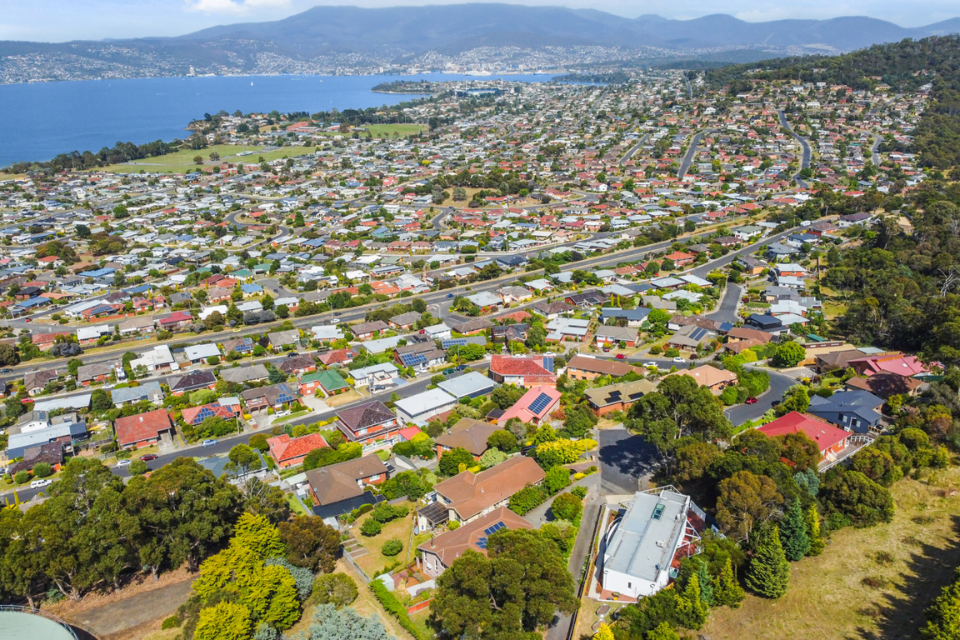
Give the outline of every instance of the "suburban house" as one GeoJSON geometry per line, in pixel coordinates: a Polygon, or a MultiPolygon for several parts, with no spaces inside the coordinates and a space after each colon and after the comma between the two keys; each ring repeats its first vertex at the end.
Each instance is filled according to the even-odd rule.
{"type": "Polygon", "coordinates": [[[644,395],[656,391],[657,383],[644,379],[636,381],[616,384],[585,390],[584,395],[589,405],[598,417],[616,411],[625,411],[644,395]]]}
{"type": "Polygon", "coordinates": [[[37,370],[28,372],[24,374],[24,387],[30,397],[42,393],[47,384],[59,377],[55,369],[53,370],[37,370]]]}
{"type": "Polygon", "coordinates": [[[301,395],[314,395],[318,388],[322,395],[327,397],[348,391],[351,387],[341,376],[336,370],[323,370],[303,375],[299,380],[299,390],[301,395]]]}
{"type": "Polygon", "coordinates": [[[180,396],[186,393],[204,388],[214,390],[217,381],[213,372],[206,370],[197,370],[183,375],[173,376],[168,379],[168,384],[172,395],[180,396]]]}
{"type": "Polygon", "coordinates": [[[604,533],[601,583],[604,594],[624,596],[631,599],[650,596],[666,587],[679,568],[680,559],[697,553],[699,539],[698,524],[702,530],[702,522],[690,497],[665,488],[656,492],[637,492],[604,533]]]}
{"type": "Polygon", "coordinates": [[[638,334],[638,329],[631,327],[623,327],[600,325],[596,331],[595,338],[598,345],[610,346],[611,345],[615,346],[624,343],[627,348],[632,348],[636,346],[638,334]]]}
{"type": "Polygon", "coordinates": [[[325,439],[319,434],[309,434],[292,439],[287,433],[267,439],[269,453],[279,468],[283,469],[301,464],[308,453],[319,448],[325,448],[329,446],[325,439]]]}
{"type": "Polygon", "coordinates": [[[157,345],[151,350],[141,353],[138,358],[130,361],[129,365],[132,371],[136,372],[141,366],[148,372],[179,370],[180,367],[172,353],[168,345],[157,345]]]}
{"type": "Polygon", "coordinates": [[[928,387],[928,383],[916,378],[902,376],[889,373],[877,373],[865,378],[852,378],[845,383],[845,387],[850,390],[860,390],[867,391],[880,398],[887,399],[893,395],[901,395],[916,396],[928,387]]]}
{"type": "Polygon", "coordinates": [[[847,446],[847,442],[850,434],[820,419],[793,411],[757,429],[771,438],[792,433],[803,433],[818,446],[821,456],[821,460],[831,460],[847,446]]]}
{"type": "Polygon", "coordinates": [[[324,518],[348,512],[361,504],[374,502],[369,495],[365,496],[367,485],[379,484],[387,480],[388,470],[377,455],[367,455],[362,457],[319,468],[306,472],[306,477],[312,499],[317,507],[313,510],[317,515],[324,518]]]}
{"type": "Polygon", "coordinates": [[[77,371],[77,381],[83,386],[88,386],[95,382],[105,382],[114,374],[119,378],[124,377],[121,363],[118,361],[113,362],[97,363],[80,366],[77,371]]]}
{"type": "Polygon", "coordinates": [[[458,399],[440,388],[434,388],[415,395],[396,401],[395,406],[397,414],[401,421],[415,424],[419,426],[424,426],[434,417],[453,409],[458,403],[458,399]]]}
{"type": "Polygon", "coordinates": [[[162,403],[164,395],[160,383],[154,380],[141,383],[138,387],[130,387],[114,388],[111,392],[111,398],[115,406],[119,408],[127,404],[133,404],[141,401],[146,400],[158,405],[162,403]]]}
{"type": "Polygon", "coordinates": [[[836,392],[828,398],[812,395],[807,413],[830,422],[844,429],[859,433],[866,433],[872,430],[880,429],[881,414],[878,409],[884,404],[884,400],[866,391],[860,390],[836,392]]]}
{"type": "Polygon", "coordinates": [[[539,426],[548,419],[550,415],[558,406],[562,395],[555,387],[547,386],[537,386],[531,388],[512,406],[506,410],[498,420],[498,424],[504,425],[513,418],[518,418],[521,422],[534,424],[539,426]]]}
{"type": "Polygon", "coordinates": [[[264,365],[259,363],[220,369],[220,377],[225,381],[238,384],[242,384],[248,382],[259,382],[268,379],[269,373],[264,365]]]}
{"type": "Polygon", "coordinates": [[[318,368],[316,362],[311,355],[291,355],[281,361],[276,365],[277,369],[288,375],[298,376],[315,371],[318,368]]]}
{"type": "Polygon", "coordinates": [[[153,319],[148,316],[133,316],[135,317],[125,319],[118,324],[119,331],[121,336],[127,336],[131,334],[144,334],[153,333],[155,329],[155,325],[153,319]]]}
{"type": "Polygon", "coordinates": [[[525,388],[548,385],[556,387],[556,376],[553,371],[553,358],[548,356],[530,357],[525,357],[501,355],[493,355],[490,364],[490,376],[499,384],[514,384],[525,388]]]}
{"type": "Polygon", "coordinates": [[[863,376],[869,376],[879,373],[890,373],[908,377],[928,372],[927,368],[922,364],[916,356],[899,353],[894,354],[872,355],[847,361],[847,366],[853,367],[857,374],[863,376]]]}
{"type": "Polygon", "coordinates": [[[211,343],[189,346],[184,349],[184,353],[188,361],[192,364],[199,364],[207,362],[208,358],[215,357],[219,359],[221,354],[218,345],[211,343]]]}
{"type": "Polygon", "coordinates": [[[451,395],[458,400],[465,398],[478,398],[486,395],[494,390],[497,385],[489,378],[478,371],[468,371],[462,375],[450,377],[436,385],[451,395]]]}
{"type": "Polygon", "coordinates": [[[300,340],[299,330],[288,330],[275,332],[267,334],[268,341],[273,350],[277,352],[281,351],[283,347],[290,346],[294,347],[298,345],[300,340]]]}
{"type": "Polygon", "coordinates": [[[67,413],[54,417],[50,417],[47,411],[34,410],[24,414],[18,418],[17,424],[7,428],[8,441],[6,451],[6,457],[10,460],[22,457],[26,459],[27,450],[37,447],[41,447],[50,443],[58,443],[58,451],[62,451],[62,446],[69,446],[88,437],[86,422],[79,419],[77,413],[67,413]]]}
{"type": "Polygon", "coordinates": [[[115,421],[115,428],[117,443],[121,448],[139,448],[151,445],[159,442],[163,433],[173,438],[175,431],[174,427],[166,410],[161,409],[142,414],[120,418],[115,421]]]}
{"type": "Polygon", "coordinates": [[[299,396],[298,392],[286,383],[280,383],[272,385],[250,389],[242,391],[240,395],[248,412],[267,409],[271,407],[278,409],[297,400],[299,396]]]}
{"type": "Polygon", "coordinates": [[[182,418],[186,424],[195,426],[199,425],[205,420],[212,417],[217,417],[229,420],[233,419],[238,415],[237,406],[221,404],[220,402],[214,402],[202,406],[185,408],[182,411],[182,418]]]}
{"type": "Polygon", "coordinates": [[[191,314],[184,311],[176,311],[166,318],[158,319],[156,322],[157,328],[161,330],[172,331],[178,330],[192,323],[193,321],[191,314]]]}
{"type": "Polygon", "coordinates": [[[225,340],[222,344],[224,354],[236,353],[243,354],[251,353],[256,345],[250,337],[243,337],[241,338],[237,338],[225,340]]]}
{"type": "Polygon", "coordinates": [[[356,340],[368,340],[374,337],[375,334],[389,330],[389,325],[379,320],[360,323],[352,326],[351,330],[356,340]]]}
{"type": "Polygon", "coordinates": [[[389,322],[390,326],[399,329],[408,330],[420,319],[421,314],[415,311],[411,311],[390,318],[389,322]]]}
{"type": "Polygon", "coordinates": [[[473,455],[474,460],[478,461],[482,455],[488,448],[487,441],[491,435],[499,429],[497,426],[481,421],[468,418],[461,418],[457,423],[435,438],[436,450],[438,459],[446,452],[456,448],[464,449],[473,455]]]}
{"type": "Polygon", "coordinates": [[[372,451],[383,448],[388,448],[400,441],[399,431],[404,425],[391,410],[378,400],[365,404],[344,409],[337,413],[338,421],[337,426],[350,442],[359,442],[363,444],[365,452],[372,451]]]}
{"type": "MultiPolygon", "coordinates": [[[[437,501],[448,511],[447,518],[464,524],[476,519],[499,507],[507,505],[511,496],[528,485],[541,483],[545,477],[544,471],[531,457],[515,456],[500,464],[477,474],[466,471],[435,485],[434,489],[437,494],[437,501]]],[[[421,527],[426,528],[428,524],[423,522],[421,527]]]]}
{"type": "Polygon", "coordinates": [[[636,371],[634,367],[625,363],[580,355],[576,355],[567,363],[566,374],[570,380],[592,380],[601,376],[608,375],[614,378],[619,378],[636,371]]]}
{"type": "Polygon", "coordinates": [[[349,365],[357,355],[357,352],[349,348],[343,348],[329,351],[319,354],[318,358],[323,365],[330,366],[338,364],[345,365],[349,365]]]}
{"type": "Polygon", "coordinates": [[[436,578],[469,548],[486,556],[487,538],[500,529],[516,530],[534,528],[523,517],[519,516],[505,507],[500,507],[487,514],[454,530],[443,533],[418,547],[422,557],[416,561],[428,577],[436,578]]]}
{"type": "Polygon", "coordinates": [[[724,370],[708,365],[702,365],[692,369],[680,370],[667,375],[672,376],[685,375],[693,378],[699,386],[708,388],[715,395],[719,395],[727,386],[736,385],[738,380],[737,375],[730,371],[724,370]]]}

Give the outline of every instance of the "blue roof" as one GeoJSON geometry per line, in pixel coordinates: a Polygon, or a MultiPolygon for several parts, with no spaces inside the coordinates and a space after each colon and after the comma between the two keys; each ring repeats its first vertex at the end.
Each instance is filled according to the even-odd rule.
{"type": "Polygon", "coordinates": [[[240,287],[243,292],[248,293],[255,293],[259,292],[263,290],[261,285],[257,284],[244,284],[240,286],[240,287]]]}
{"type": "Polygon", "coordinates": [[[80,273],[79,276],[85,278],[87,277],[96,278],[107,276],[113,274],[116,270],[112,268],[103,268],[101,269],[93,270],[80,273]]]}

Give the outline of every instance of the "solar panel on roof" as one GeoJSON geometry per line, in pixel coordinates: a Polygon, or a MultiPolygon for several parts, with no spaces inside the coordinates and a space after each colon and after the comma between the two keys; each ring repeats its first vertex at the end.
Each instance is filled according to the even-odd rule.
{"type": "Polygon", "coordinates": [[[405,354],[401,356],[401,360],[405,366],[411,366],[427,362],[425,356],[420,354],[405,354]]]}
{"type": "Polygon", "coordinates": [[[466,346],[468,343],[465,338],[456,338],[442,341],[442,345],[444,349],[446,349],[452,346],[466,346]]]}
{"type": "Polygon", "coordinates": [[[554,371],[554,357],[543,357],[543,368],[550,372],[554,371]]]}
{"type": "Polygon", "coordinates": [[[534,413],[534,414],[538,414],[546,408],[549,404],[551,400],[550,396],[544,393],[540,393],[534,401],[530,405],[530,411],[534,413]]]}
{"type": "Polygon", "coordinates": [[[478,547],[482,549],[486,549],[487,547],[487,541],[488,541],[486,537],[478,539],[477,543],[476,543],[478,547]]]}
{"type": "Polygon", "coordinates": [[[502,521],[498,521],[498,522],[484,530],[484,533],[487,537],[500,529],[506,528],[506,525],[502,521]]]}

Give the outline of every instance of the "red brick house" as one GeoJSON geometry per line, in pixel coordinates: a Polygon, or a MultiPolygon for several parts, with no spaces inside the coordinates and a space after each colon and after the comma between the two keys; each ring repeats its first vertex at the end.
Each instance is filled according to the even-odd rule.
{"type": "Polygon", "coordinates": [[[818,446],[821,456],[821,460],[825,460],[830,456],[834,456],[843,450],[847,445],[847,440],[850,434],[818,418],[808,415],[793,411],[759,428],[759,431],[770,437],[780,436],[792,433],[803,433],[818,446]]]}
{"type": "Polygon", "coordinates": [[[166,318],[161,319],[157,321],[158,329],[171,331],[179,329],[193,322],[192,314],[182,311],[176,311],[166,318]]]}
{"type": "Polygon", "coordinates": [[[266,439],[270,455],[281,469],[301,464],[308,453],[319,448],[325,448],[329,446],[325,439],[319,434],[309,434],[296,438],[292,438],[286,434],[266,439]]]}

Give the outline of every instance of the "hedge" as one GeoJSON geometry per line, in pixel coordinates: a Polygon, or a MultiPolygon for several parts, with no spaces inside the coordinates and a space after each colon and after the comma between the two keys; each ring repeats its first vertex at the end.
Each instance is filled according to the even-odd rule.
{"type": "Polygon", "coordinates": [[[374,595],[387,611],[397,619],[401,626],[418,640],[433,640],[433,636],[425,634],[414,624],[405,608],[397,599],[383,584],[379,579],[374,579],[369,586],[374,595]]]}

